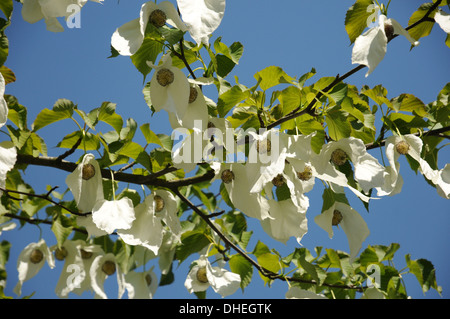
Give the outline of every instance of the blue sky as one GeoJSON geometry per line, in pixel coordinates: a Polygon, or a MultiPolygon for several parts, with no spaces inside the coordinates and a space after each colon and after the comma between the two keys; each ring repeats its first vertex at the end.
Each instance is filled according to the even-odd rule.
{"type": "MultiPolygon", "coordinates": [[[[61,33],[52,33],[46,30],[43,20],[33,25],[23,21],[20,13],[21,5],[15,2],[12,24],[6,31],[10,44],[10,54],[5,65],[14,71],[18,81],[6,86],[6,93],[16,96],[21,104],[27,106],[29,125],[42,108],[51,108],[58,98],[70,99],[85,111],[98,107],[105,101],[117,102],[117,112],[125,118],[134,118],[140,125],[149,122],[153,132],[170,134],[171,130],[164,112],[157,113],[152,117],[142,95],[143,79],[128,57],[107,58],[110,54],[110,38],[116,28],[138,16],[142,1],[133,0],[123,1],[106,0],[103,5],[90,2],[81,10],[81,29],[66,29],[61,33]]],[[[255,84],[254,74],[267,66],[274,65],[281,67],[291,76],[298,77],[314,68],[318,71],[314,79],[344,73],[352,68],[350,43],[344,27],[345,12],[355,1],[308,1],[228,0],[223,21],[212,37],[222,36],[223,43],[241,42],[244,46],[244,55],[228,79],[237,76],[240,83],[250,87],[255,84]]],[[[401,173],[405,181],[401,194],[371,202],[369,214],[358,200],[352,200],[354,207],[365,219],[371,232],[363,247],[369,245],[399,243],[401,248],[396,254],[395,265],[399,270],[405,266],[404,255],[410,253],[412,259],[424,258],[430,260],[437,269],[438,284],[443,287],[443,298],[450,298],[450,276],[448,272],[450,253],[448,249],[450,217],[448,201],[438,196],[435,189],[428,185],[421,175],[413,174],[405,160],[401,159],[401,173]]],[[[450,60],[444,32],[435,26],[430,36],[421,39],[421,44],[410,52],[409,43],[403,36],[389,43],[386,57],[369,77],[365,77],[365,69],[345,81],[360,88],[364,85],[372,87],[381,83],[388,91],[388,97],[392,98],[402,93],[411,93],[426,103],[434,101],[438,93],[449,80],[450,60]]],[[[347,239],[342,231],[336,231],[333,240],[313,222],[314,216],[320,213],[322,202],[322,190],[318,188],[308,194],[311,203],[307,214],[309,231],[302,241],[303,246],[311,250],[318,246],[348,251],[347,239]]],[[[23,230],[4,232],[0,237],[13,243],[8,266],[8,282],[5,293],[14,296],[13,289],[17,281],[16,261],[20,252],[28,243],[39,239],[40,231],[36,226],[25,226],[23,230]]],[[[57,267],[51,271],[46,265],[37,276],[23,284],[23,296],[35,291],[36,298],[56,298],[54,291],[62,264],[57,262],[57,267]]],[[[44,192],[47,184],[65,189],[65,174],[51,169],[29,167],[25,176],[26,181],[33,186],[37,193],[44,192]]],[[[283,298],[288,288],[284,282],[277,282],[271,287],[262,289],[263,283],[255,272],[253,283],[243,293],[237,292],[233,298],[283,298]]],[[[40,132],[47,143],[50,156],[58,156],[62,151],[55,147],[57,142],[78,128],[69,122],[44,127],[40,132]]],[[[196,298],[187,292],[183,284],[190,259],[179,266],[174,285],[159,288],[154,298],[196,298]]],[[[261,230],[259,223],[250,220],[248,226],[254,230],[253,239],[248,246],[251,251],[258,238],[285,256],[299,245],[292,239],[286,245],[272,241],[261,230]]],[[[406,27],[410,15],[423,1],[392,0],[388,14],[406,27]]],[[[407,284],[407,292],[414,298],[439,298],[434,290],[424,296],[415,278],[409,275],[404,278],[407,284]]],[[[40,230],[50,245],[56,242],[48,226],[43,225],[40,230]]],[[[113,299],[118,294],[113,277],[107,280],[108,294],[113,299]]],[[[440,152],[439,167],[443,167],[450,157],[449,149],[440,152]]],[[[213,291],[209,289],[208,297],[217,298],[213,291]]],[[[378,157],[380,150],[373,150],[372,154],[378,157]]]]}

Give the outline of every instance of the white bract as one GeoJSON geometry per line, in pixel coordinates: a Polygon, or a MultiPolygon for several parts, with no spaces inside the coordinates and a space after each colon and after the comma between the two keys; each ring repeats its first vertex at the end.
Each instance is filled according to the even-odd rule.
{"type": "Polygon", "coordinates": [[[117,50],[120,55],[126,56],[130,56],[137,52],[143,43],[148,23],[152,23],[156,28],[161,27],[167,23],[168,24],[184,32],[188,30],[185,25],[181,20],[173,4],[168,1],[163,1],[157,4],[152,1],[142,4],[140,11],[140,17],[124,24],[113,33],[111,40],[111,45],[117,50]]]}
{"type": "Polygon", "coordinates": [[[114,230],[127,229],[131,228],[132,223],[135,219],[134,207],[131,199],[127,197],[123,197],[122,199],[109,201],[107,200],[101,200],[96,203],[92,210],[92,219],[96,226],[100,229],[105,231],[110,235],[114,230]]]}
{"type": "MultiPolygon", "coordinates": [[[[377,187],[383,184],[383,179],[384,167],[380,164],[376,158],[369,154],[366,150],[365,144],[359,139],[352,137],[340,139],[339,141],[332,141],[324,145],[318,157],[317,157],[315,166],[319,174],[322,174],[330,176],[334,174],[341,175],[335,166],[332,165],[340,166],[345,164],[349,159],[352,163],[354,168],[354,175],[355,179],[366,193],[372,188],[377,187]],[[330,166],[334,172],[335,173],[330,172],[330,166]]],[[[341,186],[348,187],[339,183],[335,183],[341,186]]]]}
{"type": "Polygon", "coordinates": [[[309,201],[307,197],[302,194],[300,194],[297,200],[302,203],[302,206],[298,206],[290,199],[278,201],[272,199],[268,201],[269,203],[269,212],[271,217],[260,222],[265,232],[273,238],[281,242],[286,243],[292,237],[296,238],[297,242],[299,243],[308,230],[307,224],[306,211],[309,206],[309,201]]]}
{"type": "MultiPolygon", "coordinates": [[[[14,145],[11,141],[4,141],[0,143],[0,188],[4,188],[6,183],[6,178],[7,172],[14,168],[17,158],[17,151],[14,145]]],[[[0,189],[0,196],[3,193],[0,189]]]]}
{"type": "Polygon", "coordinates": [[[66,298],[70,292],[77,288],[81,288],[81,283],[85,280],[86,276],[86,272],[84,268],[82,256],[80,251],[77,246],[77,241],[66,240],[60,248],[56,246],[50,249],[54,252],[56,260],[64,260],[64,264],[57,284],[55,290],[56,295],[61,298],[66,298]]]}
{"type": "Polygon", "coordinates": [[[386,156],[390,164],[386,169],[384,176],[385,182],[383,186],[376,188],[379,195],[393,195],[399,193],[403,184],[403,180],[399,172],[400,168],[399,159],[400,155],[408,155],[416,161],[419,165],[419,171],[431,182],[435,184],[438,194],[448,200],[450,196],[450,166],[448,163],[442,170],[434,170],[421,156],[423,145],[423,141],[417,136],[413,134],[407,134],[402,136],[391,136],[386,139],[385,148],[386,156]]]}
{"type": "MultiPolygon", "coordinates": [[[[3,231],[7,231],[15,229],[17,225],[15,222],[11,221],[7,222],[0,224],[0,237],[3,231]]],[[[2,215],[2,211],[0,209],[0,216],[2,215]]],[[[0,220],[1,222],[1,218],[0,220]]]]}
{"type": "Polygon", "coordinates": [[[189,104],[190,86],[188,79],[180,69],[172,65],[172,59],[169,52],[161,58],[161,63],[157,66],[150,62],[146,63],[155,70],[150,83],[150,92],[152,104],[156,111],[165,110],[174,114],[178,122],[180,123],[186,114],[189,104]]]}
{"type": "Polygon", "coordinates": [[[95,293],[97,297],[104,299],[108,298],[105,292],[104,285],[105,280],[110,276],[116,273],[118,286],[118,298],[121,298],[125,290],[125,280],[124,275],[116,261],[116,257],[112,253],[108,253],[104,255],[99,255],[95,257],[89,270],[92,288],[95,293]]]}
{"type": "Polygon", "coordinates": [[[450,15],[447,13],[441,10],[440,10],[436,12],[434,18],[435,22],[440,26],[442,30],[448,34],[450,34],[450,15]]]}
{"type": "Polygon", "coordinates": [[[223,263],[220,259],[218,262],[219,266],[213,268],[205,255],[201,255],[189,272],[185,282],[185,286],[189,293],[205,291],[210,285],[214,290],[214,291],[224,297],[235,293],[240,286],[241,279],[239,275],[223,268],[223,263]]]}
{"type": "MultiPolygon", "coordinates": [[[[23,5],[22,10],[22,16],[25,21],[32,24],[44,19],[48,31],[57,32],[61,32],[65,30],[57,19],[59,17],[67,18],[74,12],[71,6],[75,5],[81,8],[86,4],[88,0],[21,0],[23,5]]],[[[100,3],[104,0],[90,0],[99,3],[100,3]]]]}
{"type": "Polygon", "coordinates": [[[162,221],[168,227],[175,237],[179,240],[181,233],[181,225],[177,215],[177,203],[172,193],[164,190],[157,190],[152,194],[147,196],[143,202],[136,206],[135,210],[136,218],[132,223],[132,227],[126,230],[120,230],[117,232],[124,242],[132,246],[140,245],[150,249],[156,256],[163,242],[163,226],[162,221]]]}
{"type": "Polygon", "coordinates": [[[394,19],[389,19],[384,15],[380,15],[378,21],[378,25],[368,30],[356,38],[352,52],[352,64],[359,64],[367,66],[369,70],[366,74],[366,78],[370,74],[383,59],[387,50],[388,37],[395,35],[404,35],[412,45],[415,46],[419,45],[419,42],[413,39],[405,29],[394,19]],[[388,30],[388,34],[386,34],[386,30],[388,30]]]}
{"type": "Polygon", "coordinates": [[[5,87],[6,83],[4,78],[1,72],[0,73],[0,128],[5,125],[6,122],[8,118],[8,106],[5,99],[4,100],[5,87]]]}
{"type": "Polygon", "coordinates": [[[84,213],[91,212],[95,204],[99,201],[104,199],[102,180],[100,167],[93,154],[87,154],[83,157],[82,161],[72,173],[67,176],[66,183],[71,191],[79,210],[84,213]]]}
{"type": "Polygon", "coordinates": [[[221,22],[224,15],[226,0],[176,0],[183,19],[186,24],[190,34],[197,44],[202,44],[209,45],[209,36],[217,29],[221,22]]]}
{"type": "Polygon", "coordinates": [[[333,205],[315,217],[315,222],[328,233],[331,239],[334,235],[332,226],[341,226],[346,235],[349,243],[350,253],[350,263],[354,260],[362,246],[362,244],[368,236],[370,232],[364,219],[360,216],[358,212],[348,205],[340,202],[335,202],[333,205]]]}
{"type": "Polygon", "coordinates": [[[76,221],[77,225],[78,225],[85,228],[88,233],[89,238],[93,237],[97,237],[109,234],[107,232],[103,230],[98,228],[96,224],[93,221],[92,214],[88,214],[83,216],[78,216],[76,217],[76,221]]]}
{"type": "Polygon", "coordinates": [[[39,242],[35,243],[31,243],[26,246],[20,254],[18,258],[17,266],[18,274],[18,282],[14,289],[14,293],[20,296],[22,292],[22,286],[24,282],[34,277],[41,269],[46,261],[50,268],[54,268],[55,264],[54,257],[46,243],[43,238],[39,242]]]}
{"type": "Polygon", "coordinates": [[[258,164],[250,163],[222,163],[219,169],[216,170],[216,177],[221,179],[228,193],[229,198],[235,207],[248,216],[259,220],[263,220],[270,217],[268,200],[259,193],[251,193],[250,191],[253,186],[251,179],[260,172],[260,167],[258,164]]]}
{"type": "Polygon", "coordinates": [[[212,82],[201,81],[197,80],[188,79],[190,86],[190,90],[187,109],[184,116],[178,120],[177,116],[173,112],[169,112],[169,121],[173,129],[178,129],[176,128],[183,127],[188,129],[192,129],[195,127],[201,128],[203,132],[207,127],[209,115],[208,114],[208,107],[200,85],[211,84],[212,82]]]}
{"type": "Polygon", "coordinates": [[[128,293],[128,299],[152,299],[155,293],[158,286],[158,279],[155,273],[151,269],[145,272],[141,272],[131,271],[126,274],[124,280],[125,287],[128,293]]]}

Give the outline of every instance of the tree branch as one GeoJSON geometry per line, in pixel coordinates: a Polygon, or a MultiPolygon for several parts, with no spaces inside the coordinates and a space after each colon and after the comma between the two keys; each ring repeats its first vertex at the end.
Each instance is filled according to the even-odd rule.
{"type": "MultiPolygon", "coordinates": [[[[28,223],[37,225],[38,224],[43,224],[52,225],[53,223],[52,221],[40,219],[28,218],[21,216],[9,213],[6,213],[2,216],[8,217],[14,219],[20,220],[28,223]]],[[[85,234],[89,234],[88,233],[85,229],[74,227],[72,227],[72,230],[85,234]]]]}
{"type": "MultiPolygon", "coordinates": [[[[114,180],[132,184],[153,186],[169,188],[186,186],[211,180],[214,176],[214,170],[209,170],[204,174],[183,179],[169,181],[157,178],[171,172],[178,170],[176,167],[166,167],[166,168],[158,172],[146,176],[119,172],[113,173],[114,180]]],[[[76,168],[78,164],[63,160],[59,160],[55,157],[34,157],[29,155],[17,154],[17,164],[24,164],[51,167],[69,172],[73,172],[76,168]]],[[[107,169],[101,169],[101,176],[106,179],[111,179],[111,171],[107,169]]]]}
{"type": "MultiPolygon", "coordinates": [[[[299,278],[283,276],[266,269],[260,265],[255,261],[245,252],[241,249],[223,234],[210,219],[211,216],[205,214],[178,190],[178,188],[172,188],[171,190],[184,202],[205,221],[208,225],[226,244],[228,246],[232,248],[243,257],[258,270],[261,274],[270,279],[277,279],[290,282],[298,282],[318,285],[320,284],[313,280],[303,280],[299,278]]],[[[337,285],[322,283],[322,286],[325,286],[333,288],[350,289],[354,289],[360,292],[363,291],[362,287],[359,287],[351,285],[337,285]]]]}
{"type": "MultiPolygon", "coordinates": [[[[365,65],[360,65],[355,67],[346,73],[342,76],[337,75],[333,82],[321,91],[318,92],[313,100],[309,104],[306,108],[301,111],[300,112],[301,106],[298,107],[288,114],[267,126],[268,130],[269,129],[273,128],[285,122],[298,117],[305,114],[315,115],[313,108],[316,103],[323,95],[329,91],[336,85],[355,73],[366,67],[365,65]]],[[[429,21],[429,16],[440,4],[443,0],[439,0],[434,3],[423,17],[419,20],[413,24],[405,28],[405,30],[409,30],[415,27],[424,22],[429,21]]],[[[396,33],[388,42],[389,42],[398,36],[396,33]]]]}
{"type": "MultiPolygon", "coordinates": [[[[424,132],[419,132],[412,135],[418,136],[422,135],[427,136],[435,136],[443,138],[450,138],[446,135],[442,134],[450,131],[450,126],[449,126],[438,129],[432,130],[431,130],[424,132]]],[[[367,150],[376,148],[381,147],[385,145],[386,139],[385,139],[378,142],[369,143],[365,145],[367,150]]]]}
{"type": "Polygon", "coordinates": [[[15,200],[23,200],[11,196],[10,193],[28,196],[29,197],[33,197],[42,199],[47,201],[61,208],[74,215],[83,216],[87,215],[86,214],[73,211],[69,209],[63,205],[55,201],[50,198],[49,197],[50,193],[57,187],[54,188],[46,194],[45,195],[41,195],[30,193],[23,192],[21,191],[11,190],[0,187],[0,191],[4,192],[7,196],[15,200]]]}

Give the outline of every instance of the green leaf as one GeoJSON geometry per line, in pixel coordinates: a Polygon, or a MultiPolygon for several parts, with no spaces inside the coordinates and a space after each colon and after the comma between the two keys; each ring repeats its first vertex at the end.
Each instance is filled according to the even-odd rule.
{"type": "Polygon", "coordinates": [[[401,95],[393,99],[392,100],[392,107],[396,112],[400,111],[413,112],[419,116],[422,117],[427,117],[428,114],[424,103],[419,99],[413,95],[411,94],[401,94],[401,95]]]}
{"type": "Polygon", "coordinates": [[[249,90],[244,90],[239,86],[233,86],[232,88],[219,96],[217,107],[218,111],[220,117],[225,117],[228,112],[236,105],[251,96],[249,90]]]}
{"type": "Polygon", "coordinates": [[[0,67],[0,72],[2,75],[5,81],[5,85],[12,83],[16,81],[16,77],[13,71],[4,65],[0,67]]]}
{"type": "Polygon", "coordinates": [[[366,86],[361,89],[361,94],[365,95],[371,99],[380,106],[384,104],[391,108],[392,108],[392,105],[389,99],[386,97],[388,92],[385,88],[380,85],[378,85],[371,89],[370,89],[366,86]]]}
{"type": "Polygon", "coordinates": [[[410,256],[409,254],[405,256],[406,262],[410,272],[415,275],[421,286],[424,293],[428,291],[431,288],[435,289],[439,294],[443,291],[441,287],[437,285],[436,278],[435,269],[432,263],[425,259],[411,260],[410,256]]]}
{"type": "MultiPolygon", "coordinates": [[[[7,59],[9,52],[9,43],[8,38],[2,33],[4,32],[0,32],[0,66],[4,64],[7,59]]],[[[2,19],[4,23],[6,21],[0,17],[0,27],[2,23],[2,19]]],[[[1,26],[0,28],[1,30],[1,26]]]]}
{"type": "Polygon", "coordinates": [[[98,120],[108,124],[114,128],[116,132],[120,132],[122,128],[123,124],[123,120],[121,116],[115,112],[116,108],[116,104],[115,103],[107,102],[103,102],[99,109],[98,108],[98,113],[97,118],[98,120]]]}
{"type": "Polygon", "coordinates": [[[332,110],[328,111],[325,118],[325,122],[327,123],[328,129],[328,133],[331,139],[337,141],[343,138],[349,137],[351,133],[351,126],[348,120],[347,121],[347,116],[345,112],[337,108],[333,108],[332,110]]]}
{"type": "MultiPolygon", "coordinates": [[[[260,254],[257,258],[257,263],[265,269],[274,273],[278,273],[282,268],[279,258],[280,257],[276,255],[271,253],[263,253],[265,254],[260,254]]],[[[266,283],[270,281],[270,280],[272,280],[267,277],[260,273],[259,273],[261,277],[266,283]]]]}
{"type": "Polygon", "coordinates": [[[192,231],[188,231],[183,233],[181,237],[181,245],[177,246],[176,253],[176,257],[179,261],[181,263],[188,257],[192,254],[197,252],[204,248],[204,247],[210,243],[208,238],[203,231],[198,231],[194,230],[192,231]]]}
{"type": "Polygon", "coordinates": [[[306,73],[300,77],[298,83],[298,87],[301,88],[303,87],[306,81],[316,74],[316,72],[315,68],[312,68],[310,72],[306,73]]]}
{"type": "Polygon", "coordinates": [[[163,43],[159,42],[160,40],[156,39],[151,36],[146,36],[141,46],[136,53],[131,56],[131,60],[139,72],[143,74],[144,78],[144,82],[147,75],[153,69],[147,64],[148,60],[154,64],[158,56],[162,51],[163,47],[163,43]]]}
{"type": "Polygon", "coordinates": [[[6,18],[9,20],[10,20],[12,14],[13,8],[13,0],[2,0],[0,3],[0,10],[4,13],[6,18]]]}
{"type": "Polygon", "coordinates": [[[24,130],[16,129],[9,125],[7,125],[7,129],[8,129],[11,140],[18,149],[21,149],[25,144],[31,135],[31,131],[27,130],[24,130]]]}
{"type": "Polygon", "coordinates": [[[56,101],[52,110],[48,109],[43,109],[37,116],[32,126],[33,131],[35,132],[44,127],[55,122],[70,118],[72,117],[75,106],[71,101],[65,99],[61,99],[56,101]]]}
{"type": "Polygon", "coordinates": [[[81,149],[83,150],[90,151],[99,149],[100,145],[100,141],[98,137],[89,132],[84,134],[80,131],[76,131],[69,134],[64,137],[62,141],[57,144],[57,147],[71,149],[81,137],[82,141],[77,149],[81,149]]]}
{"type": "Polygon", "coordinates": [[[9,253],[11,245],[8,241],[4,240],[3,240],[0,245],[0,269],[5,266],[9,258],[9,253]]]}
{"type": "Polygon", "coordinates": [[[306,260],[304,255],[303,255],[299,257],[299,262],[302,268],[316,281],[319,285],[323,283],[323,282],[326,278],[327,274],[323,269],[316,265],[314,265],[306,260]]]}
{"type": "Polygon", "coordinates": [[[4,97],[8,105],[9,110],[8,115],[8,119],[15,124],[18,128],[22,130],[27,129],[27,109],[24,105],[19,104],[17,98],[11,95],[5,95],[4,97]]]}
{"type": "Polygon", "coordinates": [[[373,22],[373,18],[376,18],[376,12],[374,8],[372,0],[358,0],[347,10],[345,18],[345,28],[349,37],[351,43],[353,43],[359,35],[361,35],[365,28],[372,22],[373,22]]]}
{"type": "Polygon", "coordinates": [[[168,26],[164,26],[160,28],[159,29],[159,30],[164,39],[170,44],[173,45],[179,43],[179,42],[182,38],[183,40],[184,32],[178,29],[174,28],[169,28],[168,26]]]}
{"type": "Polygon", "coordinates": [[[258,81],[259,85],[263,91],[282,83],[290,84],[294,84],[294,79],[284,72],[282,68],[275,66],[270,66],[256,73],[254,77],[258,81]]]}
{"type": "Polygon", "coordinates": [[[253,265],[246,259],[241,255],[237,254],[232,256],[228,262],[230,267],[230,270],[234,273],[235,273],[239,274],[241,278],[241,282],[240,285],[242,290],[250,284],[252,278],[253,272],[253,265]]]}
{"type": "Polygon", "coordinates": [[[234,64],[238,64],[239,61],[242,56],[244,47],[243,46],[240,42],[235,42],[230,45],[230,47],[226,46],[225,44],[221,42],[222,37],[218,37],[214,43],[214,48],[216,52],[221,54],[229,58],[234,64]]]}
{"type": "MultiPolygon", "coordinates": [[[[429,35],[435,23],[430,21],[424,21],[418,25],[413,28],[409,29],[408,32],[413,39],[418,40],[423,37],[425,37],[429,35]]],[[[408,21],[408,25],[411,25],[422,19],[432,6],[432,3],[424,3],[412,14],[408,21]]],[[[436,11],[436,8],[428,17],[433,18],[436,11]]]]}
{"type": "Polygon", "coordinates": [[[288,114],[300,106],[301,106],[301,101],[302,93],[300,89],[298,87],[294,86],[290,86],[282,90],[278,97],[279,102],[280,101],[282,109],[282,115],[284,115],[288,114]]]}
{"type": "Polygon", "coordinates": [[[71,233],[73,229],[73,227],[71,221],[65,216],[61,214],[59,214],[57,218],[53,221],[51,228],[56,238],[58,247],[61,247],[65,241],[71,233]]]}
{"type": "Polygon", "coordinates": [[[254,255],[257,257],[263,254],[270,253],[270,249],[264,243],[259,240],[258,240],[257,244],[256,244],[254,249],[252,253],[254,255]]]}

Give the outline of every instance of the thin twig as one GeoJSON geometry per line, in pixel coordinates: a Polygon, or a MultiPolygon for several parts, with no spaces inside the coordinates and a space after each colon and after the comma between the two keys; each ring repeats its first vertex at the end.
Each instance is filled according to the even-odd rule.
{"type": "MultiPolygon", "coordinates": [[[[266,127],[269,129],[273,128],[285,122],[298,117],[305,114],[309,114],[314,116],[313,108],[316,103],[323,95],[329,91],[336,85],[355,73],[366,67],[365,65],[360,65],[355,67],[346,73],[342,76],[337,75],[333,82],[325,88],[317,93],[315,97],[309,104],[306,108],[301,111],[300,112],[301,106],[300,106],[295,109],[290,113],[274,122],[266,127]]],[[[429,21],[429,16],[440,4],[443,0],[439,0],[434,3],[423,17],[419,20],[413,24],[405,28],[405,30],[409,30],[424,22],[429,21]]],[[[389,42],[398,36],[396,33],[389,41],[389,42]]]]}
{"type": "Polygon", "coordinates": [[[72,147],[71,149],[62,154],[57,157],[58,158],[56,159],[60,161],[64,159],[75,152],[75,151],[81,143],[82,141],[82,137],[80,137],[77,141],[72,147]]]}
{"type": "MultiPolygon", "coordinates": [[[[14,219],[20,220],[31,224],[43,224],[52,225],[53,223],[52,221],[40,219],[28,218],[21,216],[9,213],[6,213],[2,216],[8,217],[14,219]]],[[[88,232],[84,229],[76,227],[72,227],[72,230],[85,234],[88,234],[88,232]]]]}
{"type": "Polygon", "coordinates": [[[51,199],[49,196],[52,191],[58,187],[54,188],[45,195],[41,195],[19,191],[7,189],[0,187],[0,191],[2,191],[9,197],[10,197],[15,200],[22,200],[24,199],[16,198],[11,196],[10,193],[28,196],[29,197],[39,198],[47,201],[61,208],[74,215],[81,216],[85,216],[89,213],[81,213],[73,211],[69,209],[63,205],[51,199]]]}
{"type": "MultiPolygon", "coordinates": [[[[238,253],[254,266],[261,274],[268,278],[273,280],[277,279],[290,282],[298,282],[311,284],[318,285],[317,281],[311,280],[303,280],[298,278],[292,277],[288,277],[281,275],[275,273],[263,267],[255,261],[245,252],[241,249],[224,235],[216,226],[210,219],[210,216],[205,214],[199,209],[187,198],[176,188],[173,188],[172,191],[184,202],[201,217],[220,238],[225,242],[227,246],[231,247],[238,253]]],[[[364,290],[360,287],[349,285],[337,285],[322,283],[321,286],[326,286],[331,288],[352,289],[362,292],[364,290]]]]}

